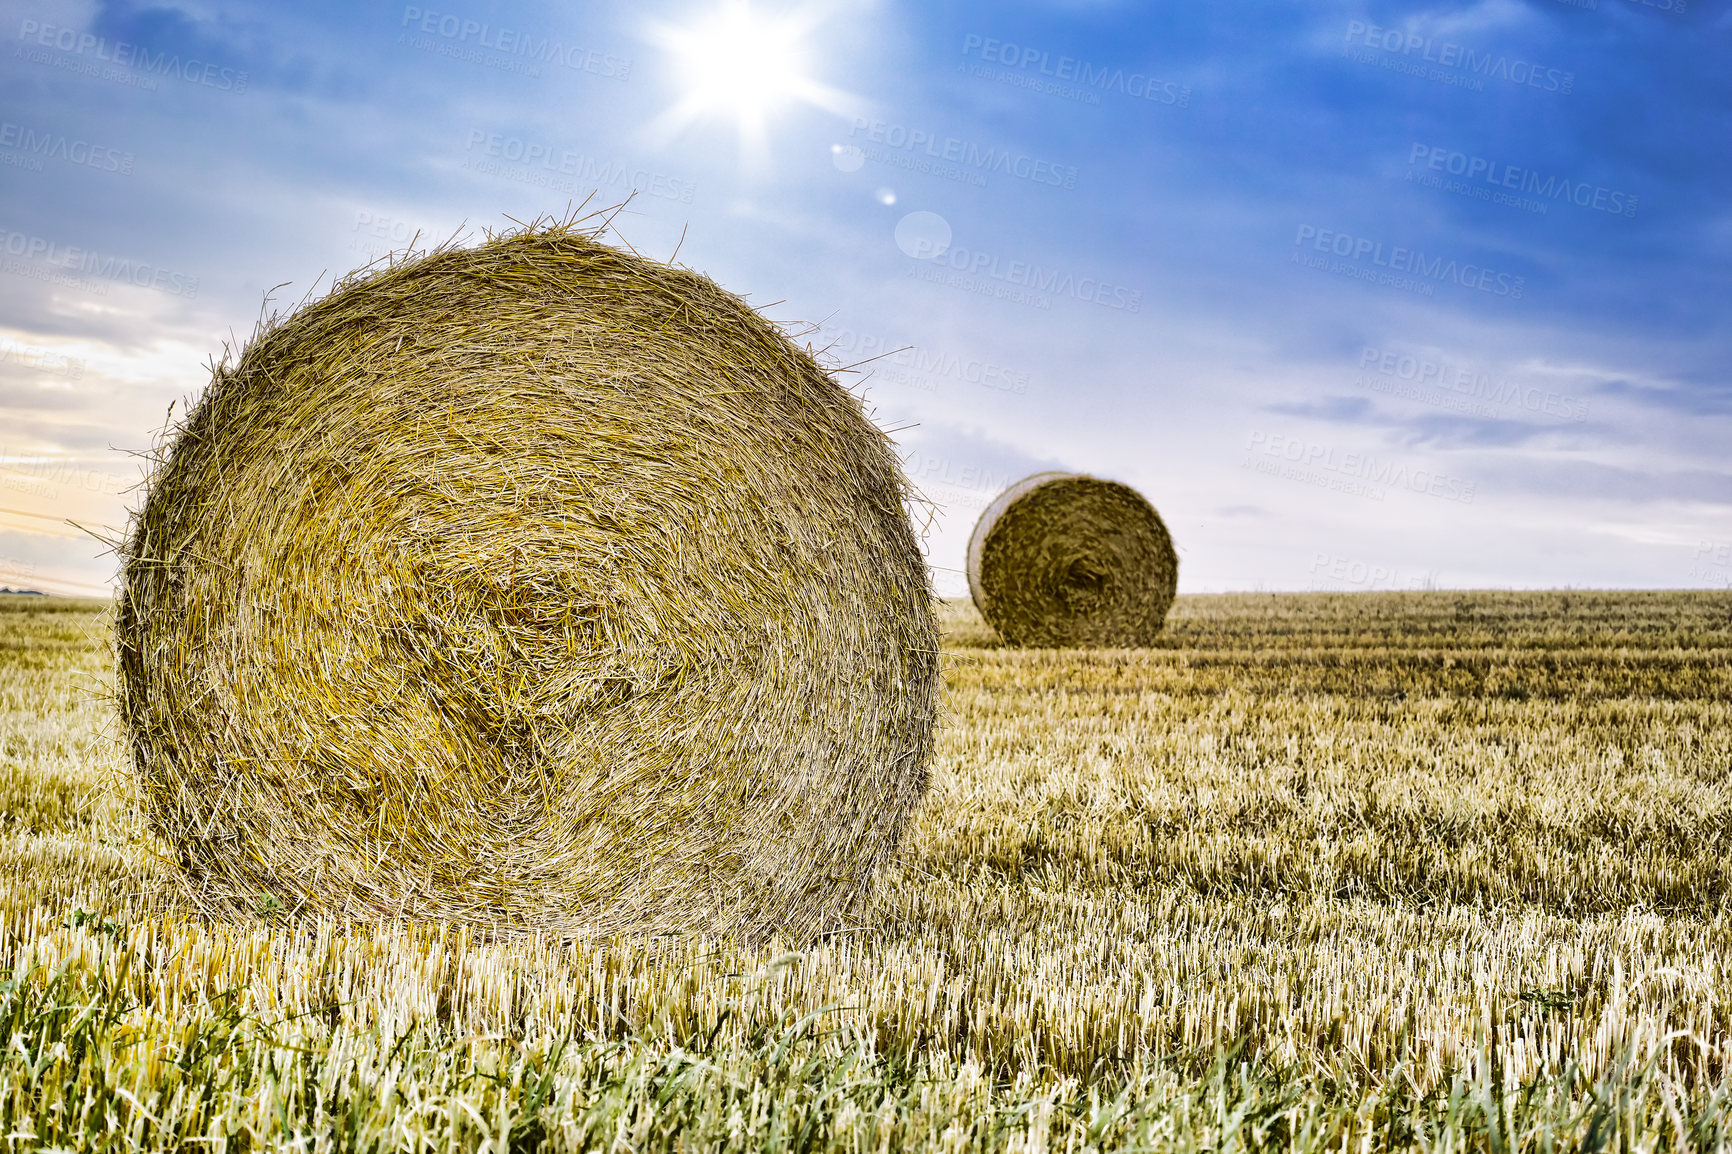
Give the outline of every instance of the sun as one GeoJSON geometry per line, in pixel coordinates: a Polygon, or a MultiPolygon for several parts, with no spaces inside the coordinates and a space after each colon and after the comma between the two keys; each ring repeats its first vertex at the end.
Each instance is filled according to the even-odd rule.
{"type": "Polygon", "coordinates": [[[790,105],[803,103],[843,115],[854,114],[859,101],[850,94],[810,77],[811,57],[806,37],[823,22],[825,12],[814,4],[774,16],[752,8],[748,0],[722,0],[721,4],[678,26],[656,21],[647,27],[647,38],[669,52],[684,94],[650,124],[650,134],[664,144],[702,119],[733,119],[743,151],[752,159],[767,159],[769,148],[768,128],[772,115],[790,105]]]}

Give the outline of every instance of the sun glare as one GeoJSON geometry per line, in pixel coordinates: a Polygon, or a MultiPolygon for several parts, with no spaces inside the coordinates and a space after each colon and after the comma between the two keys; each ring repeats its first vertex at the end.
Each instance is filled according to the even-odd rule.
{"type": "Polygon", "coordinates": [[[813,5],[775,16],[752,8],[748,0],[727,0],[680,25],[657,23],[648,27],[649,38],[669,52],[683,96],[650,125],[651,135],[664,144],[703,119],[732,119],[746,156],[761,160],[769,153],[768,125],[773,114],[791,104],[804,103],[840,114],[852,114],[857,101],[847,93],[810,77],[812,62],[805,38],[822,22],[823,13],[813,5]]]}

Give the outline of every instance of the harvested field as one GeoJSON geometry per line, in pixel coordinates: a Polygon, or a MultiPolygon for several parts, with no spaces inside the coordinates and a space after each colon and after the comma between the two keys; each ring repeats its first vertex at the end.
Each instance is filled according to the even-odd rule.
{"type": "Polygon", "coordinates": [[[125,790],[96,791],[119,767],[104,605],[0,598],[0,1123],[21,1147],[523,1149],[1187,1149],[1280,1144],[1302,1149],[1724,1148],[1732,1103],[1732,593],[1448,593],[1180,596],[1154,649],[1063,651],[1006,648],[966,605],[945,607],[945,708],[930,792],[905,840],[903,856],[854,927],[800,951],[695,940],[501,943],[429,924],[292,919],[266,899],[239,922],[205,921],[180,896],[162,846],[142,839],[125,790]]]}

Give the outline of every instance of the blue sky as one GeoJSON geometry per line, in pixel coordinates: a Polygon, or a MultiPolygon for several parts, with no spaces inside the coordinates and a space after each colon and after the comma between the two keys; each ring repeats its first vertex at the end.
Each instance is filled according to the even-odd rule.
{"type": "Polygon", "coordinates": [[[137,462],[169,410],[203,388],[207,360],[250,333],[268,294],[282,308],[390,249],[635,195],[614,224],[617,240],[704,271],[846,367],[937,509],[926,540],[939,589],[957,594],[967,530],[997,489],[1041,468],[1086,471],[1134,484],[1162,511],[1181,553],[1180,591],[1509,587],[1732,587],[1732,207],[1732,15],[1706,0],[1493,0],[1473,4],[1269,3],[759,3],[724,19],[722,0],[573,5],[442,1],[413,5],[40,3],[0,3],[0,583],[79,592],[105,585],[115,561],[67,519],[103,532],[123,525],[137,462]]]}

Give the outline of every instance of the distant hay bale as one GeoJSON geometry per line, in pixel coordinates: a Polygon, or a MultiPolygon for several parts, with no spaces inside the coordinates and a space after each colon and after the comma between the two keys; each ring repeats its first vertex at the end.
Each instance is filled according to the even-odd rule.
{"type": "Polygon", "coordinates": [[[249,911],[273,897],[286,908],[342,916],[408,915],[575,936],[630,931],[808,935],[856,909],[926,788],[939,673],[936,623],[925,565],[903,503],[908,490],[890,442],[805,350],[708,278],[620,251],[564,221],[363,271],[256,336],[236,361],[225,361],[163,450],[126,541],[117,625],[123,723],[145,816],[178,856],[194,897],[213,911],[249,911]]]}
{"type": "Polygon", "coordinates": [[[1151,644],[1161,629],[1176,592],[1177,558],[1169,533],[1155,509],[1140,494],[1125,485],[1088,476],[1052,472],[1031,476],[1005,490],[988,506],[974,528],[968,549],[967,572],[972,599],[987,622],[1010,644],[1034,647],[1135,647],[1151,644]]]}

